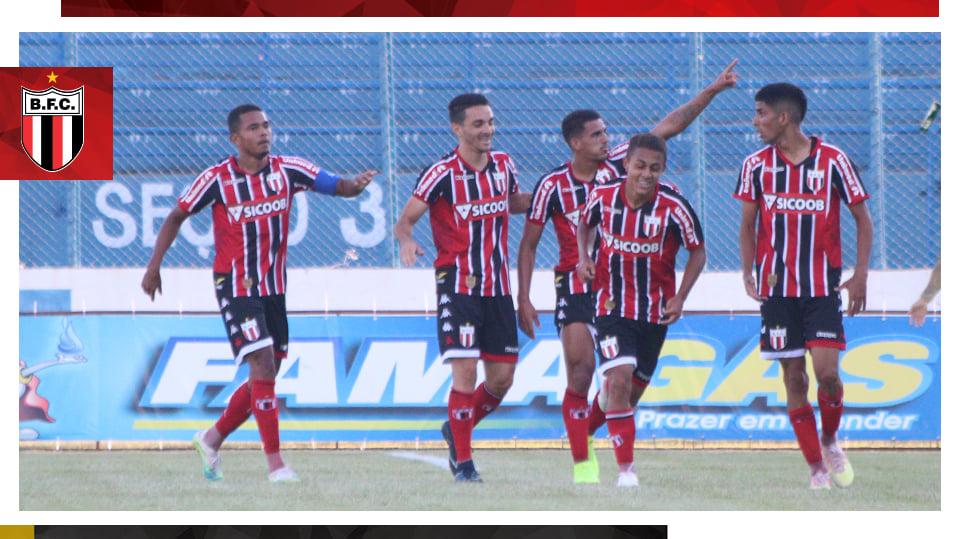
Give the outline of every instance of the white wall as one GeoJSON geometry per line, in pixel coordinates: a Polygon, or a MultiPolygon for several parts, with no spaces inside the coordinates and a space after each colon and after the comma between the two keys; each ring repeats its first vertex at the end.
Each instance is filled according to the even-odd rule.
{"type": "MultiPolygon", "coordinates": [[[[19,274],[19,289],[71,289],[72,311],[150,312],[155,311],[217,311],[210,270],[161,270],[164,294],[152,303],[140,288],[142,269],[20,269],[19,274]]],[[[433,311],[435,307],[435,291],[432,270],[356,269],[317,269],[289,270],[287,307],[291,311],[433,311]]],[[[930,270],[903,271],[873,271],[869,276],[867,309],[871,311],[906,311],[926,285],[930,270]]],[[[687,311],[753,311],[758,307],[745,295],[739,272],[702,274],[685,306],[687,311]]],[[[552,311],[554,307],[553,271],[539,271],[534,274],[530,299],[539,310],[552,311]]],[[[516,291],[516,272],[511,272],[512,290],[516,291]]],[[[931,309],[939,310],[940,295],[931,304],[931,309]]]]}

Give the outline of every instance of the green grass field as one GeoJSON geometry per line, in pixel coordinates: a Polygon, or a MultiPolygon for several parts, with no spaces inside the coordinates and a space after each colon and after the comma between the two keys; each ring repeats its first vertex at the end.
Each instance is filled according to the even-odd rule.
{"type": "Polygon", "coordinates": [[[625,490],[615,487],[616,467],[611,450],[597,450],[601,465],[601,485],[573,485],[569,451],[559,450],[475,450],[475,459],[485,484],[455,484],[445,464],[446,451],[330,450],[285,451],[286,459],[303,480],[294,484],[269,484],[264,459],[260,451],[237,449],[223,451],[223,482],[209,482],[200,475],[200,459],[193,450],[147,451],[20,451],[19,504],[23,510],[586,510],[941,510],[941,453],[937,451],[850,451],[848,455],[857,473],[851,489],[810,492],[806,466],[798,451],[638,450],[636,456],[641,488],[625,490]],[[262,497],[236,496],[237,492],[262,492],[262,497]]]}

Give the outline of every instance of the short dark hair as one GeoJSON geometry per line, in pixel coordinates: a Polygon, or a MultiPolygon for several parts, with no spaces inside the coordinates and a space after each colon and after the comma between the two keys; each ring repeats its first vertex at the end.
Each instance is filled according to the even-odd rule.
{"type": "Polygon", "coordinates": [[[759,90],[755,96],[755,101],[764,103],[770,106],[774,106],[787,105],[791,114],[798,124],[803,121],[807,108],[807,99],[802,89],[795,85],[784,82],[779,82],[766,85],[759,90]]]}
{"type": "Polygon", "coordinates": [[[490,103],[484,95],[475,93],[467,93],[456,96],[449,102],[448,107],[449,117],[451,123],[462,124],[465,119],[465,113],[466,109],[476,106],[489,105],[490,103]]]}
{"type": "Polygon", "coordinates": [[[241,122],[240,117],[247,112],[258,111],[263,111],[259,106],[251,104],[244,104],[239,106],[238,106],[229,112],[227,119],[228,128],[230,133],[233,133],[239,131],[241,127],[241,122]]]}
{"type": "Polygon", "coordinates": [[[561,125],[561,129],[564,140],[569,144],[571,139],[581,136],[585,129],[585,123],[600,119],[601,115],[597,111],[590,109],[580,109],[569,113],[563,119],[561,125]]]}
{"type": "Polygon", "coordinates": [[[644,148],[662,153],[664,157],[664,164],[666,164],[667,156],[667,147],[665,139],[655,134],[647,132],[635,135],[629,140],[626,156],[627,159],[633,154],[636,149],[640,148],[644,148]]]}

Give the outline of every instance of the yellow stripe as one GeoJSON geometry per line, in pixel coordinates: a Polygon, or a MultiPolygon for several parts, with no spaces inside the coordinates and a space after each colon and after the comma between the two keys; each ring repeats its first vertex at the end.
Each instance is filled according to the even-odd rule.
{"type": "MultiPolygon", "coordinates": [[[[296,431],[310,430],[325,431],[356,431],[360,430],[373,431],[391,430],[396,431],[430,430],[439,429],[442,423],[438,420],[283,420],[278,423],[281,430],[296,431]]],[[[210,420],[135,420],[133,429],[154,430],[199,430],[210,426],[210,420]]],[[[474,430],[548,428],[552,426],[549,421],[539,420],[488,420],[474,430]]],[[[243,430],[256,430],[256,421],[247,421],[239,428],[243,430]]]]}
{"type": "Polygon", "coordinates": [[[0,539],[34,539],[34,526],[30,525],[2,525],[0,528],[0,539]]]}

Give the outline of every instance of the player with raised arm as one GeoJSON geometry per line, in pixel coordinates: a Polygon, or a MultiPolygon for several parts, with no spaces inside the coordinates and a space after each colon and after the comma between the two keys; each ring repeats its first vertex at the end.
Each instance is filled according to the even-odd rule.
{"type": "Polygon", "coordinates": [[[351,197],[360,195],[372,179],[376,171],[368,170],[350,180],[327,172],[303,158],[270,154],[273,130],[265,112],[255,105],[245,104],[232,109],[227,120],[231,140],[238,153],[205,170],[188,186],[158,232],[155,248],[142,280],[142,289],[153,300],[157,292],[162,293],[160,269],[163,258],[176,238],[183,223],[188,217],[209,206],[212,210],[216,253],[213,265],[213,278],[217,300],[236,363],[248,363],[249,379],[231,397],[228,406],[214,426],[194,435],[194,445],[202,458],[204,476],[211,480],[222,480],[220,448],[226,437],[242,425],[252,413],[256,421],[266,456],[270,482],[298,481],[296,474],[284,464],[279,448],[278,407],[274,386],[279,363],[287,356],[288,330],[285,298],[287,246],[290,210],[295,193],[310,190],[332,196],[351,197]]]}
{"type": "Polygon", "coordinates": [[[448,419],[440,429],[450,449],[449,465],[456,482],[481,482],[472,460],[471,441],[474,426],[497,407],[511,386],[518,357],[518,340],[515,311],[509,288],[507,237],[509,214],[526,212],[531,194],[519,192],[516,167],[507,153],[491,149],[495,129],[493,111],[486,97],[480,94],[462,94],[453,98],[448,106],[451,128],[459,141],[456,149],[424,169],[395,227],[395,235],[400,245],[402,263],[410,267],[423,251],[413,238],[413,227],[428,209],[437,256],[434,263],[437,289],[437,332],[443,361],[451,365],[453,378],[448,405],[448,419]],[[482,358],[486,381],[476,388],[477,364],[482,358]]]}
{"type": "Polygon", "coordinates": [[[926,286],[918,298],[911,306],[909,310],[910,320],[911,325],[917,327],[921,327],[924,323],[926,317],[928,304],[934,299],[939,292],[941,287],[941,260],[938,258],[929,278],[926,286]]]}
{"type": "MultiPolygon", "coordinates": [[[[593,448],[593,434],[605,421],[596,398],[591,409],[587,397],[595,367],[594,345],[592,336],[594,308],[590,287],[575,277],[578,258],[576,234],[580,214],[592,190],[598,186],[617,180],[624,176],[624,162],[629,140],[610,150],[606,126],[599,113],[592,110],[575,110],[562,119],[561,129],[564,139],[572,153],[571,160],[540,178],[533,190],[533,200],[525,223],[517,257],[518,279],[518,315],[520,328],[530,339],[535,338],[535,327],[540,328],[539,318],[530,299],[530,288],[538,244],[548,221],[552,221],[559,244],[559,260],[554,269],[556,300],[554,322],[562,343],[567,376],[567,386],[562,405],[562,412],[574,462],[574,483],[595,483],[599,481],[598,465],[593,448]]],[[[649,132],[668,140],[686,129],[719,93],[736,85],[735,59],[720,74],[717,78],[694,98],[671,112],[649,132]]]]}
{"type": "Polygon", "coordinates": [[[873,224],[865,201],[869,196],[854,164],[843,151],[817,137],[806,137],[801,126],[808,106],[803,89],[786,82],[766,85],[756,93],[754,125],[762,142],[768,145],[745,158],[734,196],[743,202],[739,244],[746,294],[761,303],[761,359],[780,360],[787,397],[787,412],[801,450],[811,470],[811,489],[829,489],[831,482],[842,488],[852,484],[854,471],[838,442],[837,433],[843,409],[843,386],[839,374],[839,351],[845,348],[840,290],[848,290],[848,315],[852,316],[864,309],[873,224]],[[856,223],[857,256],[854,274],[841,285],[840,201],[847,205],[856,223]],[[806,366],[805,351],[810,353],[817,385],[822,431],[818,440],[816,416],[807,398],[809,384],[806,366]]]}
{"type": "Polygon", "coordinates": [[[666,142],[656,134],[644,133],[630,138],[625,158],[626,177],[623,181],[594,189],[583,210],[577,234],[579,264],[576,272],[582,282],[592,282],[596,331],[600,353],[600,370],[607,378],[606,421],[620,471],[617,484],[622,487],[638,486],[633,454],[636,431],[634,408],[655,371],[668,327],[681,316],[684,303],[704,267],[706,256],[703,233],[697,216],[689,202],[674,189],[658,181],[666,166],[666,142]],[[681,246],[689,250],[689,258],[678,289],[676,285],[675,269],[676,256],[681,246]],[[591,251],[598,228],[600,240],[595,262],[591,251]]]}

